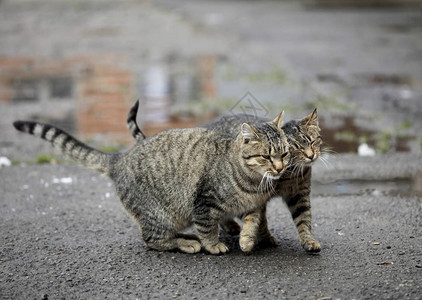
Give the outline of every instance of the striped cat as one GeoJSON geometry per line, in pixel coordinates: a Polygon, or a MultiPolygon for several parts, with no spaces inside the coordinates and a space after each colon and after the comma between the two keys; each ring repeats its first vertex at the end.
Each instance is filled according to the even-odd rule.
{"type": "MultiPolygon", "coordinates": [[[[314,253],[321,251],[321,246],[314,238],[312,232],[312,221],[310,197],[311,185],[311,166],[321,155],[321,150],[322,140],[319,127],[316,108],[312,113],[300,120],[293,120],[284,124],[282,128],[286,135],[290,148],[291,156],[292,160],[288,168],[281,178],[277,182],[277,195],[281,196],[288,207],[298,231],[301,245],[306,251],[314,253]]],[[[235,116],[224,116],[208,123],[204,126],[214,131],[220,131],[227,132],[233,135],[235,126],[247,120],[252,124],[256,122],[262,122],[263,120],[258,118],[252,119],[253,116],[245,115],[237,115],[235,116]]],[[[262,221],[259,232],[266,235],[269,230],[265,227],[267,223],[262,221]]]]}
{"type": "MultiPolygon", "coordinates": [[[[321,251],[321,246],[315,239],[312,234],[312,221],[310,197],[311,183],[311,165],[321,156],[321,150],[322,140],[318,123],[316,108],[313,112],[302,119],[289,121],[281,127],[285,133],[290,146],[291,158],[292,160],[289,166],[280,179],[277,180],[276,191],[276,195],[281,196],[288,207],[298,231],[301,244],[306,251],[314,253],[321,251]]],[[[255,218],[252,224],[259,224],[259,229],[256,229],[248,236],[248,230],[243,230],[240,237],[240,244],[242,249],[247,252],[251,250],[255,243],[253,242],[257,237],[258,243],[270,245],[276,245],[277,241],[270,235],[267,225],[266,215],[264,206],[258,214],[252,214],[245,219],[255,218]],[[252,236],[258,231],[258,237],[252,236]]],[[[251,115],[231,115],[218,118],[208,123],[204,127],[229,137],[233,137],[237,134],[236,130],[242,123],[247,122],[253,124],[257,124],[267,121],[251,115]]],[[[136,117],[139,106],[139,101],[137,101],[128,114],[127,125],[132,135],[138,142],[143,140],[145,136],[138,127],[136,121],[136,117]]],[[[222,226],[227,232],[234,233],[239,233],[240,229],[239,225],[232,219],[227,219],[222,226]]]]}
{"type": "MultiPolygon", "coordinates": [[[[18,130],[41,138],[49,142],[63,154],[84,166],[98,171],[110,177],[114,183],[118,195],[123,206],[138,224],[143,240],[148,247],[161,251],[176,249],[189,253],[195,253],[201,250],[201,245],[212,254],[224,253],[228,251],[227,246],[218,239],[218,223],[233,216],[258,214],[274,194],[273,184],[285,173],[290,157],[287,141],[281,127],[282,113],[274,121],[253,124],[242,123],[239,127],[237,136],[230,137],[202,128],[166,130],[148,138],[144,138],[128,151],[121,153],[105,153],[85,145],[64,131],[51,125],[28,121],[17,121],[12,124],[18,130]],[[193,224],[200,236],[182,234],[179,232],[193,224]]],[[[251,230],[258,228],[260,224],[253,224],[254,220],[248,220],[251,230]]],[[[249,230],[247,225],[244,230],[249,230]]]]}

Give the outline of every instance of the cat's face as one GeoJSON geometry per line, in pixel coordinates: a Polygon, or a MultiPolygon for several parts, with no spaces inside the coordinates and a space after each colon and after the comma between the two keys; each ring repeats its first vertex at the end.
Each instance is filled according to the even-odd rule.
{"type": "Polygon", "coordinates": [[[276,119],[271,122],[260,124],[256,126],[252,126],[246,123],[242,124],[241,131],[241,155],[247,167],[253,171],[258,173],[264,178],[274,180],[279,179],[289,165],[290,157],[290,152],[286,137],[281,127],[282,113],[276,119]]]}
{"type": "Polygon", "coordinates": [[[316,108],[313,112],[304,118],[298,121],[292,121],[283,126],[287,136],[288,141],[291,147],[292,161],[292,165],[311,166],[321,154],[322,139],[320,133],[320,129],[318,125],[317,113],[316,108]]]}

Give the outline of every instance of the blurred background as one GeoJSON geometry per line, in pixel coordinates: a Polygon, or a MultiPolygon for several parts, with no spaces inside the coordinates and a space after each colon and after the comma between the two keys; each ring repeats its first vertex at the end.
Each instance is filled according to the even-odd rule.
{"type": "Polygon", "coordinates": [[[285,120],[301,118],[318,108],[323,138],[336,152],[349,152],[370,155],[375,153],[402,152],[422,153],[422,0],[293,0],[289,1],[227,0],[0,0],[0,155],[15,160],[30,159],[36,153],[49,153],[50,147],[43,142],[18,135],[10,124],[16,119],[33,119],[54,124],[67,130],[93,145],[102,145],[105,151],[128,147],[133,141],[126,127],[127,112],[138,98],[141,102],[137,122],[146,134],[150,135],[165,128],[194,126],[205,123],[218,115],[245,112],[273,119],[281,110],[285,110],[285,120]]]}

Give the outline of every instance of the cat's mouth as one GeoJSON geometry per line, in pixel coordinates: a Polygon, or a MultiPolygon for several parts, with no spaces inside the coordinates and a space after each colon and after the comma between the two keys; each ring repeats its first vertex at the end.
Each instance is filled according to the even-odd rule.
{"type": "Polygon", "coordinates": [[[307,161],[305,161],[305,166],[312,166],[318,158],[319,157],[316,157],[312,159],[307,159],[307,161]]]}
{"type": "Polygon", "coordinates": [[[268,174],[266,176],[267,179],[276,180],[280,179],[281,175],[281,174],[274,175],[268,174]]]}
{"type": "Polygon", "coordinates": [[[312,166],[314,164],[315,160],[312,160],[305,162],[305,166],[312,166]]]}

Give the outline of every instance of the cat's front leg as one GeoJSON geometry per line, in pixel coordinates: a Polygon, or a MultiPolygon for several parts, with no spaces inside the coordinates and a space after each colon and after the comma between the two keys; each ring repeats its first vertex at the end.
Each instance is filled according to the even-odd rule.
{"type": "Polygon", "coordinates": [[[321,246],[318,241],[315,240],[312,233],[312,219],[310,197],[310,184],[303,185],[302,188],[297,189],[296,193],[292,193],[288,195],[283,195],[283,198],[286,202],[298,231],[302,247],[308,252],[315,253],[320,252],[321,246]]]}
{"type": "Polygon", "coordinates": [[[199,235],[202,244],[207,251],[212,254],[216,254],[225,253],[229,251],[228,247],[223,243],[219,241],[218,234],[219,227],[218,226],[218,222],[211,222],[208,220],[207,222],[201,221],[195,221],[194,223],[199,235]]]}
{"type": "Polygon", "coordinates": [[[260,210],[255,211],[247,214],[243,216],[242,221],[243,219],[243,226],[240,235],[239,244],[242,251],[248,253],[252,251],[255,246],[259,229],[260,217],[260,210]]]}
{"type": "Polygon", "coordinates": [[[266,215],[266,204],[254,211],[243,216],[242,220],[244,222],[240,236],[239,244],[242,251],[247,253],[251,252],[257,243],[266,246],[274,246],[279,245],[277,241],[271,234],[268,229],[268,225],[266,215]]]}

